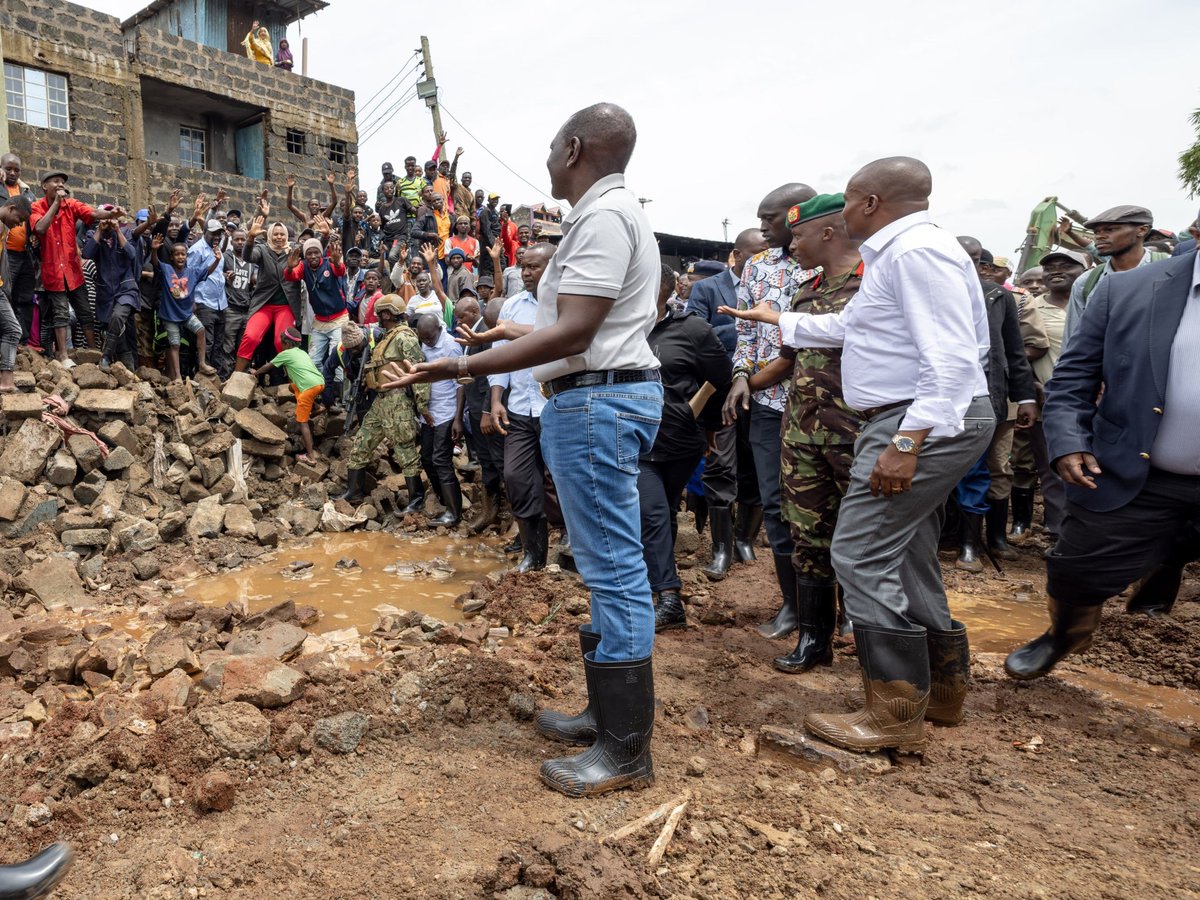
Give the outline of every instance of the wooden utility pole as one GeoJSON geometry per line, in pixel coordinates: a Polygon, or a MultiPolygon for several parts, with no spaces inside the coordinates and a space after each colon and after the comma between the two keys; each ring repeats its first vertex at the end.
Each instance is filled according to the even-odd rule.
{"type": "Polygon", "coordinates": [[[435,144],[441,146],[443,130],[437,96],[437,87],[433,71],[429,41],[427,37],[422,35],[420,39],[424,70],[424,79],[417,83],[417,96],[423,99],[432,113],[435,144]]]}

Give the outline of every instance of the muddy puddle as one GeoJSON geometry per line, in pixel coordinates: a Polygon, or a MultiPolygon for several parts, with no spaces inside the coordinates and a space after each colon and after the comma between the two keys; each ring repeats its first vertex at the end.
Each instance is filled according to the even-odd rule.
{"type": "Polygon", "coordinates": [[[323,615],[314,632],[355,627],[365,635],[389,607],[418,611],[448,622],[462,621],[463,614],[452,602],[475,581],[508,565],[500,551],[482,541],[445,538],[374,533],[323,534],[313,540],[288,546],[263,561],[221,575],[197,577],[181,585],[181,596],[219,607],[232,600],[244,600],[252,613],[288,599],[317,608],[323,615]]]}

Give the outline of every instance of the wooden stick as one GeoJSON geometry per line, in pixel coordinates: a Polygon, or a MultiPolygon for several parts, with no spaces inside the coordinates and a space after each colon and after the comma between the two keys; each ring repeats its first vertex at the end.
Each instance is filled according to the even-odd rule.
{"type": "Polygon", "coordinates": [[[618,829],[601,839],[600,843],[611,843],[622,839],[661,819],[669,813],[673,808],[690,799],[690,791],[666,802],[638,819],[618,829]]]}
{"type": "Polygon", "coordinates": [[[685,800],[672,811],[667,819],[659,836],[654,843],[648,854],[647,860],[650,867],[654,867],[659,864],[688,805],[688,800],[685,800]]]}

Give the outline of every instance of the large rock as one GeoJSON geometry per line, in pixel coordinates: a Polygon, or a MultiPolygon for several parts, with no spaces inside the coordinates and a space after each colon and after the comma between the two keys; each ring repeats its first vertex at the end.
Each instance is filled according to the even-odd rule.
{"type": "Polygon", "coordinates": [[[44,410],[41,395],[36,393],[13,393],[0,396],[0,412],[6,419],[22,419],[39,418],[44,410]]]}
{"type": "Polygon", "coordinates": [[[829,768],[848,775],[870,775],[883,773],[892,768],[891,758],[884,752],[856,753],[844,750],[805,733],[786,728],[766,725],[760,727],[758,749],[760,754],[771,754],[788,760],[803,768],[816,772],[829,768]]]}
{"type": "Polygon", "coordinates": [[[332,753],[341,754],[351,753],[356,749],[365,735],[369,721],[366,715],[357,711],[346,711],[333,716],[319,719],[315,724],[312,736],[314,744],[332,753]]]}
{"type": "Polygon", "coordinates": [[[199,501],[187,525],[187,536],[192,539],[203,538],[215,538],[221,534],[225,513],[219,496],[210,496],[199,501]]]}
{"type": "Polygon", "coordinates": [[[11,538],[24,536],[29,533],[40,524],[54,520],[58,514],[58,500],[51,498],[40,501],[25,509],[23,516],[12,522],[0,524],[0,535],[11,538]]]}
{"type": "Polygon", "coordinates": [[[118,446],[110,451],[108,455],[104,460],[102,464],[104,471],[112,473],[125,471],[136,461],[134,455],[128,450],[122,446],[118,446]]]}
{"type": "Polygon", "coordinates": [[[244,454],[271,459],[282,459],[284,453],[284,449],[283,445],[277,444],[268,444],[248,438],[241,438],[242,448],[244,454]]]}
{"type": "Polygon", "coordinates": [[[235,504],[225,507],[224,527],[225,533],[237,537],[254,538],[256,534],[256,524],[250,510],[241,504],[235,504]]]}
{"type": "Polygon", "coordinates": [[[74,489],[74,495],[77,502],[88,507],[97,500],[107,483],[107,476],[98,470],[89,472],[74,489]]]}
{"type": "Polygon", "coordinates": [[[111,537],[109,529],[99,528],[90,528],[88,529],[75,529],[63,531],[59,538],[65,547],[93,549],[106,547],[111,537]]]}
{"type": "Polygon", "coordinates": [[[20,482],[12,478],[0,476],[0,520],[11,522],[17,518],[25,501],[28,491],[20,482]]]}
{"type": "Polygon", "coordinates": [[[117,380],[104,372],[98,365],[91,363],[85,363],[76,366],[71,372],[71,377],[80,389],[112,389],[118,386],[117,380]]]}
{"type": "Polygon", "coordinates": [[[227,649],[230,654],[236,656],[248,655],[255,656],[265,656],[280,660],[289,659],[297,654],[309,634],[302,629],[287,623],[277,623],[258,630],[244,631],[240,633],[228,644],[227,649]]]}
{"type": "Polygon", "coordinates": [[[313,533],[320,525],[321,513],[310,509],[301,504],[294,501],[290,501],[278,508],[277,514],[279,518],[288,523],[296,536],[303,537],[313,533]]]}
{"type": "Polygon", "coordinates": [[[158,529],[154,524],[143,519],[138,519],[116,530],[116,535],[124,552],[146,552],[152,550],[159,545],[161,541],[158,529]]]}
{"type": "Polygon", "coordinates": [[[163,632],[169,632],[169,627],[156,635],[147,645],[143,654],[149,667],[150,674],[156,678],[176,669],[181,669],[190,675],[201,670],[198,659],[182,637],[171,634],[163,636],[163,632]]]}
{"type": "Polygon", "coordinates": [[[82,471],[89,473],[99,468],[102,462],[101,450],[99,445],[88,436],[81,434],[72,434],[67,439],[67,446],[82,471]]]}
{"type": "Polygon", "coordinates": [[[231,431],[226,430],[213,435],[195,450],[195,455],[202,457],[213,457],[225,453],[233,444],[236,439],[231,431]]]}
{"type": "Polygon", "coordinates": [[[257,382],[253,376],[245,372],[240,372],[232,374],[223,387],[221,397],[232,409],[240,411],[248,406],[253,397],[257,382]]]}
{"type": "Polygon", "coordinates": [[[307,685],[307,678],[304,674],[269,657],[257,656],[236,656],[229,659],[224,668],[221,693],[221,700],[225,702],[244,701],[261,708],[274,708],[288,704],[301,697],[307,685]]]}
{"type": "Polygon", "coordinates": [[[76,409],[99,414],[105,414],[117,416],[127,419],[133,415],[134,410],[135,396],[133,392],[125,390],[83,389],[73,404],[76,409]]]}
{"type": "Polygon", "coordinates": [[[182,669],[177,668],[172,670],[153,684],[149,692],[150,696],[155,699],[163,702],[167,709],[178,708],[186,708],[189,704],[193,691],[193,683],[191,677],[182,669]]]}
{"type": "Polygon", "coordinates": [[[38,480],[51,454],[61,443],[61,434],[58,429],[37,419],[25,419],[17,433],[7,440],[4,452],[0,459],[0,471],[26,484],[31,484],[38,480]]]}
{"type": "Polygon", "coordinates": [[[203,729],[221,751],[231,756],[249,759],[270,750],[270,723],[259,709],[248,703],[239,701],[203,707],[196,711],[196,718],[203,729]]]}
{"type": "Polygon", "coordinates": [[[235,416],[235,424],[252,439],[266,443],[278,445],[286,443],[288,437],[284,431],[272,423],[257,410],[247,408],[238,411],[235,416]]]}
{"type": "Polygon", "coordinates": [[[140,443],[129,424],[119,420],[107,423],[99,429],[97,433],[99,437],[111,446],[118,446],[123,447],[136,457],[141,451],[140,443]]]}
{"type": "Polygon", "coordinates": [[[65,486],[73,483],[78,473],[78,466],[70,452],[64,449],[60,449],[53,454],[46,467],[45,476],[50,483],[57,486],[65,486]]]}
{"type": "Polygon", "coordinates": [[[18,588],[33,594],[48,609],[67,607],[79,611],[89,605],[89,600],[74,563],[68,558],[51,556],[34,565],[20,575],[15,582],[18,588]]]}

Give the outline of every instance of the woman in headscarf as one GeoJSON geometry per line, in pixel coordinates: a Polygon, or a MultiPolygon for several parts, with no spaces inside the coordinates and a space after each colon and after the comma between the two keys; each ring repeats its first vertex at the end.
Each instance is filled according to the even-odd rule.
{"type": "Polygon", "coordinates": [[[268,30],[256,20],[242,42],[246,49],[247,57],[252,60],[270,66],[272,62],[272,46],[268,30]]]}
{"type": "Polygon", "coordinates": [[[293,57],[288,40],[285,38],[280,40],[278,51],[275,57],[275,67],[291,71],[294,65],[293,57]]]}

